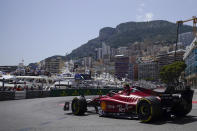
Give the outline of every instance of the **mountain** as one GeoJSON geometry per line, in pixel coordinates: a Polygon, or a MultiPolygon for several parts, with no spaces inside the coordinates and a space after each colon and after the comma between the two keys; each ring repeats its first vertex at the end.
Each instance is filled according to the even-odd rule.
{"type": "MultiPolygon", "coordinates": [[[[135,42],[143,42],[147,41],[155,43],[171,44],[175,43],[176,37],[176,31],[177,27],[175,23],[167,22],[169,21],[159,20],[155,20],[157,21],[143,22],[128,22],[119,24],[116,28],[109,27],[105,27],[103,28],[99,31],[99,35],[98,37],[88,41],[88,42],[75,49],[68,55],[67,54],[67,59],[79,58],[87,56],[94,56],[95,54],[95,48],[97,48],[101,47],[101,43],[104,42],[113,48],[117,48],[121,46],[128,46],[134,43],[135,42]]],[[[192,27],[191,26],[183,25],[180,32],[181,33],[192,31],[192,27]]]]}

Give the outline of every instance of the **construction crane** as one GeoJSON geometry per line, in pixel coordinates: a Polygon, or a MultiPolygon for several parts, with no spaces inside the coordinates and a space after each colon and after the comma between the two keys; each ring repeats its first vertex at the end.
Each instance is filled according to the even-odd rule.
{"type": "Polygon", "coordinates": [[[176,53],[178,41],[179,32],[180,28],[181,25],[186,22],[193,21],[193,33],[196,38],[197,38],[196,26],[197,20],[196,16],[194,16],[190,19],[177,21],[176,24],[177,22],[177,30],[176,43],[175,50],[175,54],[174,57],[176,62],[176,53]]]}

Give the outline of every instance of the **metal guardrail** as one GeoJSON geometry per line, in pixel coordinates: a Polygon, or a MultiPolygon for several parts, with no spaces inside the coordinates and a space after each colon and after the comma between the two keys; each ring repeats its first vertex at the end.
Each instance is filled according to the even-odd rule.
{"type": "Polygon", "coordinates": [[[109,89],[62,89],[47,91],[36,90],[18,91],[0,91],[0,101],[7,100],[11,100],[28,99],[35,98],[52,97],[68,96],[72,96],[87,95],[103,95],[107,94],[110,90],[119,91],[123,89],[119,88],[111,88],[109,89]]]}
{"type": "Polygon", "coordinates": [[[119,91],[123,89],[117,88],[112,88],[110,89],[65,89],[55,90],[51,90],[51,92],[50,96],[52,97],[67,96],[73,96],[86,95],[84,96],[91,95],[103,95],[107,94],[110,90],[119,91]]]}
{"type": "MultiPolygon", "coordinates": [[[[86,95],[103,95],[107,94],[110,90],[119,91],[123,89],[119,88],[112,88],[110,89],[62,89],[58,90],[44,91],[30,91],[32,90],[26,91],[0,91],[0,101],[9,100],[29,99],[34,98],[54,97],[66,96],[70,96],[86,95]]],[[[197,100],[197,89],[194,89],[194,95],[193,99],[197,100]]]]}
{"type": "Polygon", "coordinates": [[[14,100],[15,98],[15,92],[11,91],[0,91],[0,101],[9,100],[14,100]]]}
{"type": "Polygon", "coordinates": [[[26,99],[26,92],[24,91],[15,91],[15,99],[17,100],[22,99],[26,99]]]}
{"type": "Polygon", "coordinates": [[[51,91],[41,91],[37,90],[39,91],[27,91],[26,94],[26,99],[35,98],[41,98],[46,97],[50,97],[51,91]]]}

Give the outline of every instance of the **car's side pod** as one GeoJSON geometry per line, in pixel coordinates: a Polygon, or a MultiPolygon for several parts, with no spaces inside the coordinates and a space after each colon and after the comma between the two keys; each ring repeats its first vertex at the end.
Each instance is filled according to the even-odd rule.
{"type": "Polygon", "coordinates": [[[160,98],[159,100],[156,96],[150,96],[148,97],[147,97],[139,99],[136,107],[136,112],[138,117],[141,122],[149,122],[153,120],[158,118],[158,117],[162,115],[161,104],[160,98]]]}

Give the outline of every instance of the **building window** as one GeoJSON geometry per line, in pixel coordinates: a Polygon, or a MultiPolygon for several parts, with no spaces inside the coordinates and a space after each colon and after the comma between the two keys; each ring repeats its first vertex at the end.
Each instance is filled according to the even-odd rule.
{"type": "Polygon", "coordinates": [[[197,74],[197,65],[195,71],[197,74]]]}

